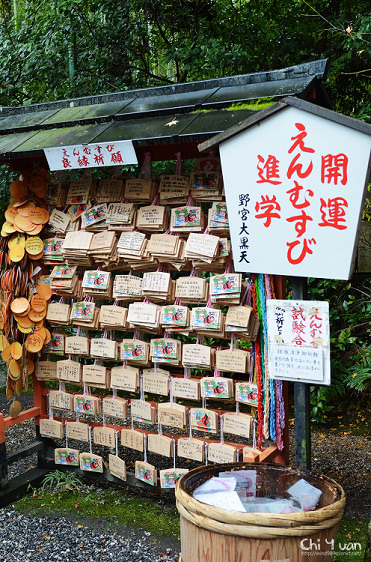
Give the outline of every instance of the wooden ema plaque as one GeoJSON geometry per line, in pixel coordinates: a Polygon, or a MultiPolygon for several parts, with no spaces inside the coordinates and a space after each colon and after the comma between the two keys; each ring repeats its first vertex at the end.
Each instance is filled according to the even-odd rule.
{"type": "Polygon", "coordinates": [[[215,355],[216,363],[216,369],[221,372],[235,372],[244,374],[250,372],[250,353],[244,350],[237,349],[233,350],[224,350],[216,351],[215,355]]]}
{"type": "Polygon", "coordinates": [[[55,464],[59,465],[68,466],[79,466],[80,463],[79,458],[80,453],[79,450],[68,448],[56,448],[55,451],[55,464]]]}
{"type": "Polygon", "coordinates": [[[217,443],[209,443],[208,450],[208,461],[222,464],[225,463],[232,463],[236,462],[236,448],[230,445],[217,443]]]}
{"type": "Polygon", "coordinates": [[[40,434],[42,437],[46,437],[62,439],[64,435],[63,424],[62,422],[56,420],[44,419],[40,419],[39,430],[40,428],[40,434]]]}
{"type": "Polygon", "coordinates": [[[105,366],[97,365],[91,364],[93,365],[83,365],[82,370],[82,382],[88,386],[92,386],[96,388],[101,388],[105,389],[109,386],[108,370],[105,366]]]}
{"type": "Polygon", "coordinates": [[[156,420],[156,409],[150,403],[143,400],[134,400],[134,398],[131,402],[131,415],[133,419],[138,420],[143,420],[148,421],[154,424],[156,420]]]}
{"type": "Polygon", "coordinates": [[[173,440],[170,438],[162,435],[154,434],[148,434],[148,450],[149,452],[168,457],[172,457],[172,448],[173,440]]]}
{"type": "Polygon", "coordinates": [[[128,448],[137,450],[143,452],[144,450],[144,442],[143,433],[139,431],[127,429],[121,429],[121,445],[128,448]]]}
{"type": "Polygon", "coordinates": [[[99,321],[102,328],[107,326],[117,328],[117,329],[124,328],[126,324],[127,309],[119,306],[107,305],[101,305],[100,312],[99,321]]]}
{"type": "Polygon", "coordinates": [[[252,416],[247,414],[239,413],[225,413],[223,416],[223,429],[224,433],[228,433],[239,436],[244,437],[248,440],[250,438],[252,423],[252,416]]]}
{"type": "Polygon", "coordinates": [[[135,461],[135,477],[139,480],[144,482],[152,486],[157,485],[157,472],[156,468],[152,465],[146,462],[142,461],[135,461]]]}
{"type": "Polygon", "coordinates": [[[94,444],[103,446],[111,448],[115,448],[115,429],[111,428],[97,426],[93,428],[93,440],[94,444]]]}
{"type": "Polygon", "coordinates": [[[109,468],[111,475],[121,480],[126,481],[127,477],[126,472],[126,464],[124,460],[115,455],[111,454],[109,454],[109,468]]]}
{"type": "Polygon", "coordinates": [[[196,400],[196,401],[200,399],[200,381],[197,379],[190,379],[174,377],[172,382],[173,388],[173,396],[190,400],[196,400]]]}
{"type": "Polygon", "coordinates": [[[66,425],[66,435],[68,439],[74,439],[85,442],[89,442],[89,426],[87,423],[77,422],[68,421],[66,425]]]}
{"type": "Polygon", "coordinates": [[[167,426],[181,429],[185,428],[187,421],[187,410],[185,406],[179,405],[175,403],[162,403],[158,405],[158,423],[167,426]]]}
{"type": "Polygon", "coordinates": [[[166,396],[169,394],[169,372],[159,368],[155,371],[154,369],[147,369],[143,370],[143,388],[144,392],[166,396]]]}
{"type": "Polygon", "coordinates": [[[113,367],[111,370],[111,387],[120,390],[131,392],[137,392],[139,385],[139,369],[130,366],[124,367],[113,367]]]}
{"type": "Polygon", "coordinates": [[[204,462],[204,441],[199,439],[191,438],[179,438],[177,444],[177,456],[182,457],[200,462],[204,462]]]}
{"type": "Polygon", "coordinates": [[[218,415],[216,412],[203,408],[190,408],[190,423],[193,429],[200,431],[215,433],[218,431],[219,424],[218,415]]]}
{"type": "Polygon", "coordinates": [[[65,410],[69,411],[73,410],[73,402],[74,398],[73,395],[65,392],[54,390],[49,390],[49,406],[53,409],[65,410]]]}
{"type": "Polygon", "coordinates": [[[236,385],[236,401],[257,407],[258,405],[258,388],[255,383],[245,382],[237,382],[236,385]]]}
{"type": "Polygon", "coordinates": [[[202,377],[200,381],[201,395],[202,397],[214,399],[229,399],[233,397],[233,381],[230,379],[219,377],[202,377]]]}
{"type": "Polygon", "coordinates": [[[106,416],[122,419],[125,419],[127,416],[127,400],[119,397],[113,398],[112,396],[104,397],[102,402],[103,414],[106,416]]]}
{"type": "Polygon", "coordinates": [[[104,472],[103,471],[103,457],[90,453],[81,452],[80,455],[80,469],[84,471],[100,473],[104,472]]]}
{"type": "Polygon", "coordinates": [[[95,396],[85,395],[80,395],[76,394],[73,398],[74,398],[74,410],[80,414],[95,415],[101,413],[101,403],[99,398],[95,396]]]}
{"type": "Polygon", "coordinates": [[[62,360],[56,362],[57,370],[57,378],[62,381],[65,381],[77,383],[81,383],[82,369],[81,364],[76,361],[70,360],[62,360]]]}
{"type": "Polygon", "coordinates": [[[112,340],[101,338],[93,338],[90,343],[90,352],[91,356],[104,359],[118,359],[118,351],[117,342],[112,340]]]}
{"type": "Polygon", "coordinates": [[[65,338],[65,353],[68,354],[74,355],[89,356],[89,338],[81,336],[70,336],[65,338]]]}
{"type": "Polygon", "coordinates": [[[51,361],[39,361],[37,365],[36,374],[36,378],[41,381],[53,380],[57,380],[57,362],[51,361]]]}
{"type": "Polygon", "coordinates": [[[161,488],[167,488],[165,489],[174,488],[178,479],[189,471],[188,469],[176,468],[171,468],[167,469],[160,470],[160,484],[161,488]]]}

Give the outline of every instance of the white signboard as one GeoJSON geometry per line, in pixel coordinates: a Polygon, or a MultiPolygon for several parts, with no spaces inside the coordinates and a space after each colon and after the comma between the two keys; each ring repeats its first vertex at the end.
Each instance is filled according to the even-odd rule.
{"type": "Polygon", "coordinates": [[[220,144],[220,152],[230,225],[235,271],[340,279],[349,279],[353,267],[356,238],[371,147],[371,136],[293,107],[288,107],[220,144]]]}
{"type": "Polygon", "coordinates": [[[330,344],[329,321],[329,304],[325,301],[304,301],[274,300],[267,300],[268,350],[268,363],[269,375],[272,379],[330,385],[330,344]]]}
{"type": "Polygon", "coordinates": [[[74,169],[80,169],[133,164],[138,163],[132,141],[116,141],[112,142],[107,142],[59,147],[43,149],[51,171],[74,169]]]}

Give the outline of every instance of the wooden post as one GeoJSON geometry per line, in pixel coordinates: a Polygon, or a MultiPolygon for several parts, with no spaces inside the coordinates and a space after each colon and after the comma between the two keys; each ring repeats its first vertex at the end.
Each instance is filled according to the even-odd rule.
{"type": "Polygon", "coordinates": [[[40,412],[39,416],[35,418],[36,425],[39,425],[40,416],[47,416],[47,405],[46,396],[44,395],[45,385],[45,381],[39,381],[34,375],[33,382],[33,390],[34,406],[40,408],[40,412]]]}
{"type": "Polygon", "coordinates": [[[6,449],[5,438],[5,430],[4,417],[2,413],[0,413],[0,490],[3,490],[8,487],[8,469],[6,449]]]}
{"type": "MultiPolygon", "coordinates": [[[[296,463],[298,468],[311,470],[311,439],[310,416],[310,386],[305,383],[296,383],[294,385],[295,426],[296,456],[296,463]]],[[[307,282],[305,278],[292,277],[292,300],[304,300],[306,291],[307,282]]]]}
{"type": "Polygon", "coordinates": [[[33,389],[34,405],[38,407],[40,410],[39,416],[35,417],[36,433],[37,439],[43,442],[43,447],[38,453],[38,462],[37,464],[38,468],[46,468],[46,459],[47,443],[45,438],[41,437],[40,432],[39,425],[40,421],[40,417],[47,415],[47,405],[46,396],[44,395],[45,387],[45,382],[37,379],[34,374],[33,381],[33,389]]]}

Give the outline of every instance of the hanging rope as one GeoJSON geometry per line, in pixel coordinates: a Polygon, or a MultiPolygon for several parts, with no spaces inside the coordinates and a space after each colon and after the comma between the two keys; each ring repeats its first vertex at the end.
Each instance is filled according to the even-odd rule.
{"type": "Polygon", "coordinates": [[[268,365],[267,356],[268,344],[266,305],[266,298],[264,284],[264,274],[259,274],[257,278],[257,298],[259,314],[261,322],[261,344],[262,366],[263,377],[264,397],[264,434],[265,438],[270,438],[270,433],[269,417],[270,413],[270,388],[268,372],[268,365]]]}
{"type": "MultiPolygon", "coordinates": [[[[277,446],[279,450],[283,450],[284,446],[283,437],[283,430],[285,426],[285,412],[283,392],[283,381],[281,380],[274,381],[275,385],[275,415],[276,437],[277,446]]],[[[269,276],[269,281],[270,291],[266,294],[272,295],[267,298],[276,298],[274,284],[273,280],[273,276],[269,276]]]]}
{"type": "MultiPolygon", "coordinates": [[[[258,406],[257,410],[258,416],[258,446],[261,447],[263,440],[264,409],[263,378],[261,356],[261,351],[259,338],[252,344],[255,352],[255,362],[257,382],[258,392],[258,406]]],[[[253,273],[252,278],[253,283],[251,288],[253,300],[253,309],[256,316],[258,316],[256,284],[256,275],[253,273]]]]}
{"type": "Polygon", "coordinates": [[[265,290],[266,298],[262,304],[262,312],[264,320],[265,355],[266,384],[269,389],[269,398],[270,396],[269,410],[266,410],[266,423],[269,424],[269,432],[272,439],[276,440],[276,422],[275,424],[276,412],[275,387],[275,381],[269,378],[268,365],[268,344],[267,322],[266,303],[266,299],[272,299],[272,291],[270,279],[270,275],[262,275],[261,283],[265,290]]]}

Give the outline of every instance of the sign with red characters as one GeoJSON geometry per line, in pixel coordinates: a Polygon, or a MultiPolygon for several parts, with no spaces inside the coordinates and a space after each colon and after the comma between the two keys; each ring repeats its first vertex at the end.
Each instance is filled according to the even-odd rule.
{"type": "Polygon", "coordinates": [[[66,170],[92,168],[133,164],[137,164],[137,158],[132,141],[115,141],[113,142],[106,142],[81,145],[75,145],[43,149],[51,171],[60,170],[66,170]]]}
{"type": "Polygon", "coordinates": [[[221,143],[220,150],[225,190],[230,221],[231,239],[236,271],[341,279],[348,279],[352,273],[356,240],[370,153],[370,136],[333,121],[294,107],[288,107],[221,143]]]}
{"type": "Polygon", "coordinates": [[[268,363],[269,371],[269,376],[273,379],[287,380],[315,384],[330,384],[330,339],[329,316],[329,303],[325,301],[300,301],[267,299],[267,333],[269,345],[268,363]]]}

